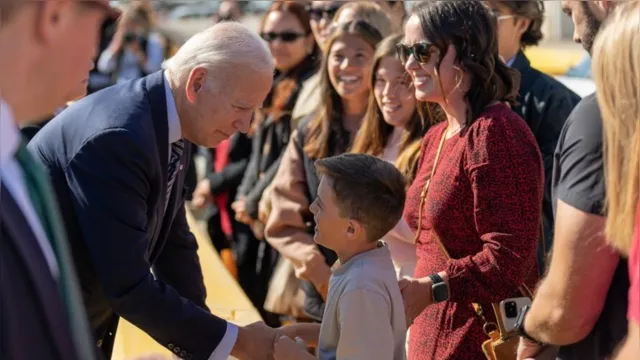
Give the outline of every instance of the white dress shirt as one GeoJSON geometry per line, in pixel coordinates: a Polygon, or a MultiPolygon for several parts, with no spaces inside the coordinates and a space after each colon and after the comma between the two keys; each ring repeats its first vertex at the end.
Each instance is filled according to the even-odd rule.
{"type": "MultiPolygon", "coordinates": [[[[166,96],[166,101],[169,135],[168,141],[170,146],[167,156],[168,156],[170,162],[171,148],[171,144],[177,141],[182,137],[180,123],[174,97],[165,73],[164,80],[164,84],[166,96]]],[[[209,358],[209,360],[227,360],[237,339],[238,331],[238,327],[235,325],[227,322],[226,332],[220,343],[218,345],[209,358]]]]}
{"type": "Polygon", "coordinates": [[[33,206],[24,178],[23,172],[15,157],[17,151],[21,141],[21,135],[13,117],[10,107],[0,97],[0,181],[7,189],[16,202],[23,214],[36,238],[53,276],[57,279],[59,272],[57,261],[51,245],[40,220],[33,206]]]}

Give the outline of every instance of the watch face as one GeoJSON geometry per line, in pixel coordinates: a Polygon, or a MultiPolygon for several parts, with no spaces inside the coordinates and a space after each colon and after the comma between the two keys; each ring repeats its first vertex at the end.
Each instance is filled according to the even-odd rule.
{"type": "Polygon", "coordinates": [[[432,291],[433,301],[437,303],[442,302],[448,300],[449,296],[449,292],[448,285],[445,283],[440,283],[432,286],[432,291]]]}

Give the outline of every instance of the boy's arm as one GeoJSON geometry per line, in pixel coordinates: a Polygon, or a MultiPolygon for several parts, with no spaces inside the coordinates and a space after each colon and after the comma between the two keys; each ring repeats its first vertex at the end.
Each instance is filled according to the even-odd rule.
{"type": "Polygon", "coordinates": [[[284,335],[292,339],[299,337],[310,347],[317,347],[319,339],[321,324],[309,323],[300,323],[284,326],[278,329],[280,335],[284,335]]]}
{"type": "Polygon", "coordinates": [[[394,359],[394,336],[391,324],[391,307],[390,300],[378,292],[362,289],[356,289],[342,295],[339,305],[340,335],[336,355],[339,360],[357,360],[394,359]]]}
{"type": "Polygon", "coordinates": [[[317,358],[309,353],[304,345],[295,342],[286,336],[282,336],[278,338],[274,345],[274,360],[314,360],[317,358]]]}

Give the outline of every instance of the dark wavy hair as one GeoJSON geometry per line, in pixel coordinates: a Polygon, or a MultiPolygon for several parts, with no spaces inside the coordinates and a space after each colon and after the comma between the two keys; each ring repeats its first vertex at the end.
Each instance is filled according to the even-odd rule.
{"type": "MultiPolygon", "coordinates": [[[[465,96],[468,106],[466,126],[477,119],[487,106],[496,101],[508,103],[513,106],[516,102],[517,93],[519,88],[520,76],[518,72],[508,67],[499,57],[496,30],[497,26],[496,19],[482,2],[477,0],[454,0],[450,1],[423,1],[414,7],[412,13],[419,17],[424,36],[427,40],[438,48],[443,57],[447,52],[449,45],[454,45],[456,52],[456,62],[464,72],[470,76],[471,82],[465,96]]],[[[440,68],[442,60],[440,57],[436,69],[440,68]]]]}
{"type": "MultiPolygon", "coordinates": [[[[291,96],[296,92],[301,85],[298,83],[300,74],[302,72],[308,71],[310,66],[316,68],[320,65],[321,55],[320,49],[314,39],[312,51],[301,62],[305,66],[298,64],[286,74],[286,78],[280,80],[275,83],[273,88],[266,101],[266,106],[261,113],[269,113],[273,119],[277,121],[285,115],[290,115],[291,111],[286,109],[291,96]]],[[[311,36],[310,16],[304,5],[294,1],[274,1],[262,18],[260,26],[260,32],[264,28],[267,17],[270,13],[278,11],[292,14],[297,19],[307,36],[311,36]]],[[[253,123],[257,126],[261,121],[263,116],[258,116],[253,123]]],[[[281,75],[280,71],[276,71],[275,78],[277,78],[281,75]]]]}

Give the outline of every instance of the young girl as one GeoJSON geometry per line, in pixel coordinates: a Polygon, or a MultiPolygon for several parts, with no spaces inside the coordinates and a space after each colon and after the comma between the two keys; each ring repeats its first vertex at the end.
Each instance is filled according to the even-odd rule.
{"type": "Polygon", "coordinates": [[[367,80],[371,76],[375,47],[382,38],[380,32],[368,23],[359,20],[336,26],[327,43],[326,54],[321,67],[320,87],[322,96],[321,103],[316,113],[304,120],[293,134],[283,157],[273,184],[272,197],[272,210],[267,223],[265,234],[267,241],[283,255],[293,263],[298,277],[308,281],[302,284],[306,295],[304,310],[307,315],[317,321],[321,321],[330,273],[330,266],[336,259],[334,252],[316,245],[313,240],[314,222],[309,207],[316,195],[319,181],[313,164],[316,159],[347,152],[359,127],[368,103],[370,86],[367,80]]]}
{"type": "MultiPolygon", "coordinates": [[[[396,45],[402,40],[403,34],[397,34],[386,38],[380,43],[374,56],[373,72],[370,82],[373,89],[366,114],[361,128],[354,142],[352,152],[374,155],[395,164],[407,180],[407,185],[412,182],[415,174],[421,139],[424,135],[429,125],[421,119],[416,108],[416,100],[410,77],[396,55],[396,45]]],[[[416,260],[414,234],[403,219],[384,239],[388,246],[399,278],[406,276],[413,276],[416,260]]]]}

